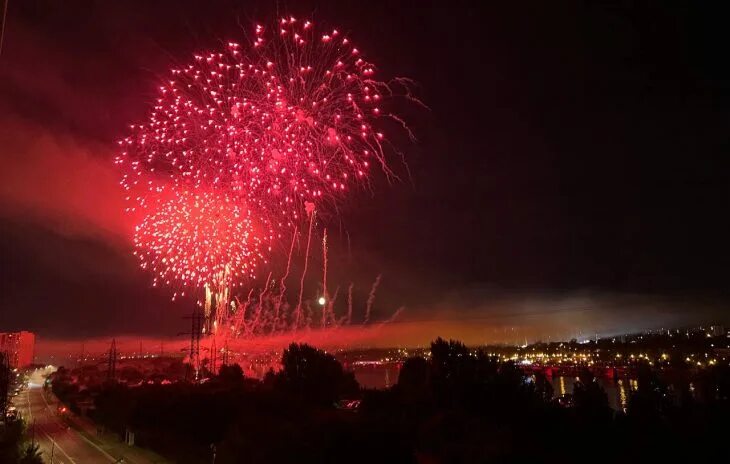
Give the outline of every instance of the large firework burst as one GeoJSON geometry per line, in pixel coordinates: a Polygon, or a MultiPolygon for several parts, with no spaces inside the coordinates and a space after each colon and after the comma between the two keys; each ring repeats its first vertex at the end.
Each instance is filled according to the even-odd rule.
{"type": "Polygon", "coordinates": [[[352,186],[366,181],[373,162],[388,175],[392,174],[386,162],[385,137],[379,123],[384,118],[401,119],[383,109],[384,101],[393,96],[393,87],[408,91],[408,81],[398,79],[388,84],[374,79],[376,67],[366,60],[345,34],[337,30],[317,31],[311,22],[286,17],[268,28],[256,25],[249,44],[227,43],[223,50],[195,55],[193,63],[172,69],[172,74],[159,88],[159,94],[146,122],[132,127],[132,134],[119,142],[123,150],[116,160],[123,170],[122,184],[128,193],[132,209],[141,209],[147,217],[138,228],[135,243],[148,268],[152,261],[159,281],[198,286],[220,274],[222,266],[230,266],[233,281],[251,273],[272,241],[280,238],[315,209],[324,211],[345,197],[352,186]],[[189,198],[204,203],[206,212],[230,210],[226,220],[242,219],[243,225],[216,222],[206,216],[193,233],[171,238],[185,229],[176,226],[178,219],[190,220],[189,198]],[[238,240],[245,232],[246,238],[241,248],[238,240]],[[165,245],[170,239],[177,243],[173,248],[165,245]],[[252,236],[260,240],[254,247],[252,236]],[[226,238],[223,229],[233,234],[226,238]]]}

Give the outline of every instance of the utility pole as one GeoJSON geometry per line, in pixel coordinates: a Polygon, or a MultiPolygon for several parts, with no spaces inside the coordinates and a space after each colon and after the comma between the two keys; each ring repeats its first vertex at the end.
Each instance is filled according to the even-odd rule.
{"type": "Polygon", "coordinates": [[[194,363],[195,376],[195,380],[198,380],[200,368],[200,341],[203,322],[203,315],[197,305],[193,312],[191,336],[191,362],[194,363]]]}
{"type": "MultiPolygon", "coordinates": [[[[190,337],[189,360],[189,366],[190,366],[186,372],[186,380],[198,381],[200,366],[200,341],[204,317],[200,308],[196,305],[191,315],[183,318],[191,320],[191,330],[188,334],[190,337]]],[[[178,335],[184,335],[187,333],[182,333],[178,335]]]]}
{"type": "Polygon", "coordinates": [[[223,367],[224,366],[228,366],[229,362],[229,350],[227,337],[224,344],[222,362],[223,367]]]}
{"type": "Polygon", "coordinates": [[[215,336],[213,336],[212,339],[211,347],[210,351],[210,371],[213,375],[217,374],[216,366],[217,358],[216,360],[217,354],[217,349],[216,345],[215,336]]]}
{"type": "Polygon", "coordinates": [[[116,374],[116,370],[117,352],[115,339],[114,337],[111,344],[108,356],[108,365],[107,380],[111,382],[115,380],[116,374]]]}

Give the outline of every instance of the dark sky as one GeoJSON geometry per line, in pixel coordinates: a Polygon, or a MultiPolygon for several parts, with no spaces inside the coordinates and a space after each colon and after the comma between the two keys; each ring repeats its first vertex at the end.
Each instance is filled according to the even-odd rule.
{"type": "MultiPolygon", "coordinates": [[[[726,11],[699,10],[695,2],[469,2],[452,1],[375,1],[279,2],[278,10],[340,27],[352,36],[385,76],[407,76],[416,80],[429,110],[404,109],[419,140],[404,146],[412,179],[391,186],[376,178],[374,192],[361,192],[329,226],[333,233],[332,252],[342,286],[352,279],[365,294],[374,276],[384,274],[379,302],[384,311],[404,305],[415,320],[444,313],[456,319],[475,314],[492,295],[639,295],[692,303],[708,301],[725,308],[730,251],[728,244],[730,80],[726,48],[730,40],[726,11]]],[[[114,144],[129,123],[143,120],[159,79],[172,64],[241,36],[242,29],[278,15],[276,3],[244,1],[190,2],[175,1],[65,2],[10,0],[0,66],[0,235],[0,328],[30,328],[50,337],[92,336],[120,332],[173,334],[181,325],[182,304],[171,304],[163,292],[149,288],[149,277],[135,267],[113,166],[114,144]]],[[[725,309],[713,309],[713,317],[728,318],[725,309]]]]}

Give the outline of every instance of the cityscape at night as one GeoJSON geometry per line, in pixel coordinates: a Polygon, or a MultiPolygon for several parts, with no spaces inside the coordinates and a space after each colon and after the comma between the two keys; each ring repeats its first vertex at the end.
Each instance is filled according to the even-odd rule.
{"type": "Polygon", "coordinates": [[[544,462],[725,462],[730,421],[730,295],[726,274],[730,263],[729,190],[730,69],[724,57],[726,7],[688,2],[537,2],[268,0],[80,2],[0,0],[0,451],[0,463],[395,463],[436,464],[544,462]]]}

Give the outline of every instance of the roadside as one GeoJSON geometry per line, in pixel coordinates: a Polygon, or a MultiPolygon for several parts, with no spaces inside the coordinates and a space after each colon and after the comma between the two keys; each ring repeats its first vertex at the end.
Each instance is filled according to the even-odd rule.
{"type": "MultiPolygon", "coordinates": [[[[64,419],[68,425],[76,431],[85,441],[105,455],[109,457],[113,462],[117,460],[113,456],[123,456],[125,462],[133,464],[161,464],[169,462],[152,451],[134,446],[127,445],[115,433],[107,432],[102,432],[94,422],[87,418],[78,416],[69,411],[64,414],[64,419]]],[[[52,410],[56,410],[60,403],[50,390],[42,390],[41,394],[48,407],[52,410]]]]}

